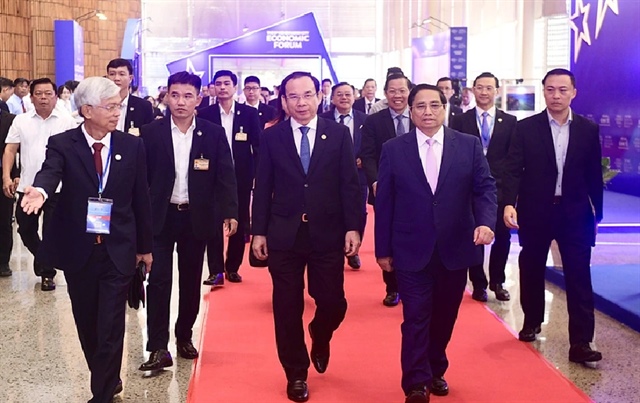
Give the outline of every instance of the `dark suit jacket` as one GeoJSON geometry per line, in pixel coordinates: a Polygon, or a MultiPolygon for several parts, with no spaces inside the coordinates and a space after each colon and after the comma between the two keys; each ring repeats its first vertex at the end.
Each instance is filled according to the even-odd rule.
{"type": "MultiPolygon", "coordinates": [[[[366,102],[364,97],[361,97],[355,101],[353,105],[353,109],[357,110],[366,114],[366,102]]],[[[373,102],[373,105],[381,99],[375,98],[373,102]]]]}
{"type": "MultiPolygon", "coordinates": [[[[92,151],[79,127],[51,137],[48,143],[45,162],[35,178],[33,186],[43,188],[49,195],[53,195],[61,179],[62,185],[57,205],[37,253],[37,259],[67,272],[77,272],[85,266],[94,248],[95,234],[86,233],[87,206],[88,198],[98,196],[98,181],[92,151]]],[[[112,134],[112,145],[109,175],[102,197],[113,200],[111,216],[110,234],[104,236],[108,254],[120,273],[127,275],[134,274],[137,254],[151,253],[152,241],[150,201],[147,180],[145,148],[141,139],[115,130],[112,134]]]]}
{"type": "MultiPolygon", "coordinates": [[[[353,110],[353,121],[354,125],[353,142],[353,150],[355,159],[360,158],[360,153],[362,141],[362,128],[367,117],[366,114],[356,110],[353,110]]],[[[363,168],[358,168],[358,173],[360,184],[365,186],[369,183],[367,183],[366,175],[363,168]]],[[[319,117],[335,121],[334,111],[331,111],[318,115],[319,117]]]]}
{"type": "MultiPolygon", "coordinates": [[[[3,110],[0,110],[0,159],[1,159],[5,149],[6,145],[5,141],[9,131],[9,129],[15,117],[16,116],[12,114],[3,110]]],[[[11,179],[18,177],[20,173],[19,169],[17,165],[17,158],[11,171],[11,179]]],[[[1,160],[0,165],[1,167],[1,160]]]]}
{"type": "Polygon", "coordinates": [[[276,111],[279,107],[280,99],[279,97],[268,101],[268,105],[276,109],[276,111]]]}
{"type": "MultiPolygon", "coordinates": [[[[223,218],[238,218],[238,207],[236,183],[230,151],[223,128],[200,118],[196,118],[189,161],[188,189],[193,233],[199,239],[212,239],[219,223],[215,218],[215,212],[219,211],[223,218]],[[198,158],[209,159],[209,170],[194,170],[193,161],[198,158]]],[[[175,161],[170,118],[163,118],[141,128],[141,135],[147,148],[148,180],[150,192],[154,235],[160,234],[164,225],[175,181],[175,161]]]]}
{"type": "Polygon", "coordinates": [[[252,235],[267,235],[267,248],[277,250],[292,250],[303,213],[308,215],[310,236],[314,251],[333,251],[344,248],[344,239],[346,231],[356,231],[360,229],[362,217],[360,201],[360,192],[351,139],[348,128],[333,121],[318,118],[315,143],[310,162],[308,173],[305,175],[295,144],[290,121],[285,121],[265,130],[262,140],[261,149],[252,209],[252,235]]]}
{"type": "MultiPolygon", "coordinates": [[[[552,227],[550,209],[553,202],[558,172],[557,168],[552,134],[546,110],[541,113],[522,120],[518,122],[505,166],[503,196],[506,205],[517,205],[520,243],[524,245],[531,241],[548,235],[552,227]]],[[[567,222],[566,228],[579,241],[595,245],[595,221],[600,221],[603,216],[603,183],[601,167],[601,150],[598,125],[573,112],[573,119],[569,129],[569,139],[565,163],[563,169],[562,192],[562,204],[567,222]]]]}
{"type": "MultiPolygon", "coordinates": [[[[260,102],[258,108],[258,113],[260,124],[260,129],[263,130],[266,123],[274,119],[277,113],[277,109],[269,105],[260,102]]],[[[250,105],[245,105],[248,106],[250,105]]]]}
{"type": "Polygon", "coordinates": [[[457,116],[463,114],[463,112],[461,108],[456,106],[452,104],[450,104],[448,121],[449,125],[449,127],[451,127],[451,123],[455,116],[457,116]]]}
{"type": "Polygon", "coordinates": [[[443,152],[436,190],[433,194],[425,176],[419,156],[415,129],[403,136],[390,140],[384,144],[380,162],[376,201],[375,240],[375,253],[377,257],[392,257],[395,270],[418,271],[425,268],[437,246],[442,263],[449,270],[463,269],[481,263],[483,258],[483,246],[474,246],[473,234],[476,227],[483,225],[495,229],[497,207],[495,182],[491,175],[480,141],[473,136],[455,131],[445,127],[443,152]]]}
{"type": "MultiPolygon", "coordinates": [[[[378,168],[382,146],[388,140],[396,137],[395,122],[394,122],[389,108],[388,108],[373,114],[368,115],[362,129],[362,143],[360,152],[360,156],[369,186],[378,180],[378,168]]],[[[373,191],[369,191],[369,203],[374,205],[374,200],[373,191]]],[[[415,128],[413,122],[410,120],[410,131],[415,128]]]]}
{"type": "Polygon", "coordinates": [[[133,95],[129,95],[127,110],[125,121],[124,132],[128,131],[131,126],[139,129],[144,125],[151,123],[154,119],[154,113],[152,105],[147,101],[133,95]]]}
{"type": "Polygon", "coordinates": [[[203,96],[201,102],[197,108],[197,109],[201,109],[210,106],[210,96],[205,96],[204,98],[203,96]]]}
{"type": "MultiPolygon", "coordinates": [[[[235,102],[235,113],[233,121],[232,151],[238,190],[245,191],[250,191],[253,186],[253,182],[255,175],[255,160],[258,154],[261,129],[258,112],[255,108],[235,102]],[[247,134],[246,140],[239,141],[236,134],[242,131],[247,134]]],[[[198,117],[221,126],[220,107],[218,103],[198,110],[198,117]]]]}
{"type": "MultiPolygon", "coordinates": [[[[495,178],[498,191],[498,202],[502,203],[503,172],[505,163],[517,121],[516,117],[500,110],[496,108],[495,122],[486,156],[490,167],[492,176],[495,178]]],[[[473,108],[462,114],[455,116],[450,123],[449,127],[460,132],[471,134],[480,137],[476,112],[476,108],[473,108]]]]}
{"type": "Polygon", "coordinates": [[[11,113],[10,112],[8,105],[4,101],[0,100],[0,111],[3,111],[7,113],[11,113]]]}

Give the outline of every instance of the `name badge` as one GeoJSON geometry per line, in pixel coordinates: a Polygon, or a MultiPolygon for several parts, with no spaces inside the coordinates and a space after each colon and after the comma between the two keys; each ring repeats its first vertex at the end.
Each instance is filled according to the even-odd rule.
{"type": "Polygon", "coordinates": [[[129,128],[128,133],[135,136],[140,136],[139,128],[134,127],[130,127],[132,128],[129,128]]]}
{"type": "Polygon", "coordinates": [[[243,132],[243,128],[241,125],[240,130],[237,134],[236,132],[235,139],[237,141],[247,141],[248,137],[247,133],[243,132]]]}
{"type": "Polygon", "coordinates": [[[105,234],[109,234],[110,230],[111,212],[114,200],[102,198],[89,198],[88,201],[87,217],[86,222],[86,233],[105,234]]]}
{"type": "Polygon", "coordinates": [[[204,171],[209,170],[209,159],[207,159],[200,157],[202,158],[195,159],[194,162],[194,170],[204,171]]]}

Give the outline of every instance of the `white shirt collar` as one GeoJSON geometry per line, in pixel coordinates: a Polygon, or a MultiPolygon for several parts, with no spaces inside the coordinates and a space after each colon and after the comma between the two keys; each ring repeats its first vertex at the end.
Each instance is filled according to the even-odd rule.
{"type": "Polygon", "coordinates": [[[485,110],[476,105],[476,112],[477,116],[481,117],[484,112],[487,112],[490,117],[494,118],[496,114],[496,108],[494,104],[492,107],[485,111],[485,110]]]}
{"type": "MultiPolygon", "coordinates": [[[[403,117],[407,118],[411,117],[409,115],[409,108],[408,105],[402,113],[403,117]]],[[[395,119],[399,114],[392,109],[390,107],[389,110],[393,119],[395,119]]]]}
{"type": "MultiPolygon", "coordinates": [[[[553,118],[548,109],[546,109],[546,111],[550,125],[552,122],[560,126],[561,126],[561,124],[553,118]]],[[[568,122],[564,123],[568,125],[572,123],[573,117],[572,109],[570,107],[569,109],[569,113],[567,121],[568,122]]]]}
{"type": "MultiPolygon", "coordinates": [[[[174,129],[179,131],[180,133],[181,131],[178,127],[174,122],[173,116],[171,116],[170,123],[171,129],[173,133],[174,129]]],[[[192,119],[192,122],[190,126],[187,131],[187,132],[190,130],[194,130],[196,125],[196,120],[195,115],[192,119]]]]}
{"type": "MultiPolygon", "coordinates": [[[[334,111],[334,116],[335,120],[339,119],[339,117],[343,114],[339,112],[337,108],[335,108],[334,111]]],[[[345,115],[352,118],[353,118],[353,108],[351,108],[349,112],[345,115]]]]}
{"type": "Polygon", "coordinates": [[[60,117],[59,110],[54,107],[54,108],[49,116],[45,119],[38,115],[35,109],[30,109],[25,112],[25,114],[26,114],[32,118],[37,117],[43,120],[46,120],[52,117],[58,118],[60,117]]]}
{"type": "Polygon", "coordinates": [[[87,133],[84,123],[80,127],[90,148],[92,148],[94,143],[100,143],[108,149],[110,147],[111,143],[111,132],[107,133],[101,140],[97,140],[89,135],[88,131],[87,133]]]}
{"type": "Polygon", "coordinates": [[[300,128],[301,126],[305,126],[310,128],[311,129],[315,130],[317,127],[317,123],[318,119],[317,114],[308,124],[304,125],[303,125],[299,123],[292,117],[288,120],[290,120],[291,127],[294,132],[300,128]]]}
{"type": "Polygon", "coordinates": [[[229,116],[233,116],[235,112],[235,101],[233,101],[232,105],[229,111],[229,114],[226,114],[222,106],[220,105],[219,104],[220,114],[222,115],[229,116]]]}
{"type": "MultiPolygon", "coordinates": [[[[437,144],[443,145],[444,141],[444,126],[441,126],[436,133],[432,138],[432,140],[433,138],[437,144]]],[[[424,145],[429,137],[425,134],[418,128],[416,127],[418,146],[424,145]]]]}

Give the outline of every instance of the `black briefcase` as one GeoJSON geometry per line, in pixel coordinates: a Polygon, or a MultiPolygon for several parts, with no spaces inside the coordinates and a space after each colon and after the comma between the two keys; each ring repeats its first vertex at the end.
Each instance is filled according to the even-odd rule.
{"type": "Polygon", "coordinates": [[[144,282],[146,279],[146,265],[142,260],[137,264],[135,273],[130,286],[128,297],[128,305],[132,308],[137,310],[140,306],[140,302],[144,307],[145,301],[145,291],[144,282]]]}
{"type": "Polygon", "coordinates": [[[268,267],[268,259],[264,260],[259,260],[255,255],[253,252],[253,237],[252,237],[249,249],[249,263],[251,267],[261,268],[268,267]]]}

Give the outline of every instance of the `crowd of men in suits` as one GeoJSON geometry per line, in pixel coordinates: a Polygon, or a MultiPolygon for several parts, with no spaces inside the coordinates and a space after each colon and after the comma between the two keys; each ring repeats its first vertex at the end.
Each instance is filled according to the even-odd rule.
{"type": "Polygon", "coordinates": [[[178,317],[174,328],[178,356],[192,360],[200,355],[192,342],[192,331],[199,309],[205,251],[210,271],[204,284],[214,287],[243,282],[239,272],[251,233],[249,253],[268,266],[273,285],[273,307],[277,352],[287,380],[286,392],[290,401],[308,401],[308,367],[324,374],[329,364],[331,338],[345,317],[344,265],[358,271],[362,265],[358,253],[365,232],[368,203],[375,211],[375,253],[385,287],[384,306],[395,307],[402,301],[402,388],[409,403],[428,402],[430,394],[446,396],[450,388],[444,376],[449,364],[446,354],[469,273],[475,301],[488,301],[487,288],[502,302],[511,298],[503,285],[512,229],[520,229],[520,291],[525,320],[518,339],[532,342],[541,331],[544,311],[544,265],[550,241],[556,239],[562,253],[567,289],[571,361],[581,363],[601,360],[601,354],[592,349],[594,322],[589,263],[597,224],[602,218],[602,184],[598,127],[569,108],[577,87],[570,70],[550,70],[542,81],[547,110],[521,121],[494,106],[500,80],[489,72],[478,75],[470,89],[476,104],[464,112],[452,103],[453,81],[445,76],[434,84],[413,84],[398,67],[388,69],[382,101],[376,97],[376,81],[367,78],[356,101],[356,87],[346,82],[320,81],[307,72],[293,72],[283,79],[275,103],[267,104],[259,77],[247,76],[243,83],[244,103],[237,102],[238,76],[229,70],[216,71],[203,96],[201,78],[186,71],[170,75],[163,100],[167,111],[156,113],[151,103],[131,94],[132,66],[126,59],[114,59],[107,65],[106,76],[84,79],[72,95],[82,124],[56,109],[56,85],[46,77],[23,84],[0,78],[0,99],[19,96],[19,114],[0,111],[3,194],[0,204],[0,276],[10,276],[13,202],[20,238],[34,256],[34,271],[44,292],[54,290],[56,269],[64,270],[80,342],[91,372],[92,402],[107,402],[123,389],[120,379],[126,298],[137,264],[144,264],[149,275],[147,290],[148,360],[140,365],[141,371],[154,371],[174,365],[169,349],[170,296],[173,285],[173,254],[177,250],[178,317]],[[305,287],[317,306],[308,328],[313,343],[307,352],[302,315],[305,287]],[[488,280],[483,267],[484,246],[492,243],[488,280]],[[39,236],[39,214],[44,213],[43,237],[39,236]],[[223,254],[225,232],[229,241],[223,254]]]}

